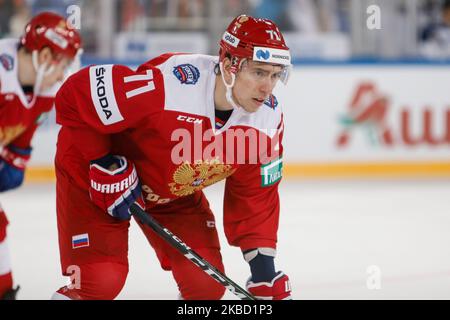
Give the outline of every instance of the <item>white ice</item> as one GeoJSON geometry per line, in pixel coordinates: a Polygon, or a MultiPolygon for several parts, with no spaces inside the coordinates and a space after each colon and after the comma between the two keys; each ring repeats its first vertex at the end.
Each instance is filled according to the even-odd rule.
{"type": "MultiPolygon", "coordinates": [[[[281,210],[278,250],[276,266],[290,276],[294,299],[450,299],[450,183],[446,181],[419,180],[415,181],[294,181],[284,180],[280,186],[281,210]]],[[[67,279],[60,275],[60,271],[55,208],[55,190],[52,184],[38,185],[28,184],[18,190],[0,194],[0,201],[10,220],[8,234],[15,281],[22,286],[18,299],[48,299],[56,289],[66,284],[67,279]]],[[[177,299],[178,291],[170,273],[161,270],[154,253],[137,227],[133,222],[130,234],[130,249],[129,253],[130,271],[126,284],[118,299],[177,299]]],[[[222,199],[223,183],[205,190],[215,213],[222,246],[222,253],[227,275],[242,286],[249,275],[249,269],[238,248],[230,247],[224,238],[222,224],[222,199]]],[[[234,295],[227,293],[224,299],[235,299],[234,295]]]]}

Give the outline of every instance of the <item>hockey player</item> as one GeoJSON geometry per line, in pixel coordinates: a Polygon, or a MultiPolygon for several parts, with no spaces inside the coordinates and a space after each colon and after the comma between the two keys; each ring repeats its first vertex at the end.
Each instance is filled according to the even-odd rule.
{"type": "MultiPolygon", "coordinates": [[[[73,278],[73,284],[60,289],[53,295],[53,299],[113,299],[120,293],[128,274],[128,234],[131,204],[138,204],[208,261],[222,271],[223,267],[214,217],[202,189],[226,178],[224,201],[224,228],[229,243],[240,248],[252,274],[247,283],[247,289],[260,299],[291,299],[288,276],[274,268],[280,207],[278,189],[281,173],[282,136],[283,126],[281,109],[272,91],[279,80],[286,82],[290,67],[290,54],[280,31],[272,21],[241,15],[233,20],[221,39],[219,57],[196,54],[164,54],[143,64],[135,71],[120,65],[100,65],[88,67],[71,76],[62,87],[56,97],[57,122],[61,124],[55,161],[57,180],[57,215],[62,273],[73,278]],[[242,149],[242,142],[255,138],[242,149]]],[[[154,249],[163,269],[172,271],[182,299],[221,299],[225,289],[153,232],[149,227],[138,222],[149,242],[154,249]]],[[[158,290],[149,284],[149,290],[158,290]]]]}
{"type": "MultiPolygon", "coordinates": [[[[20,40],[14,39],[0,39],[0,192],[15,189],[22,184],[26,167],[32,151],[31,141],[36,129],[54,105],[54,97],[70,65],[79,51],[81,43],[79,35],[75,30],[69,29],[64,18],[56,14],[44,12],[36,16],[27,24],[24,34],[20,40]]],[[[0,299],[14,299],[18,289],[13,289],[13,281],[7,243],[6,229],[8,222],[4,211],[0,206],[0,299]]]]}

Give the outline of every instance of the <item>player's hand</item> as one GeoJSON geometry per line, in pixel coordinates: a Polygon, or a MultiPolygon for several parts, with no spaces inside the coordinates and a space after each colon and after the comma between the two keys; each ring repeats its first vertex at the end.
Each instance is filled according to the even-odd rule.
{"type": "Polygon", "coordinates": [[[131,205],[136,203],[145,211],[145,206],[140,184],[134,164],[124,157],[118,156],[110,156],[111,161],[106,167],[95,162],[91,163],[89,175],[91,184],[89,190],[91,200],[99,207],[113,217],[123,220],[128,220],[131,216],[130,209],[131,205]]]}
{"type": "Polygon", "coordinates": [[[23,182],[24,177],[24,173],[27,163],[30,158],[32,148],[27,148],[23,149],[10,145],[6,147],[0,148],[0,192],[13,189],[19,187],[23,182]]]}
{"type": "Polygon", "coordinates": [[[246,286],[247,290],[258,299],[267,300],[291,300],[291,288],[288,276],[283,273],[284,272],[279,271],[275,277],[269,282],[259,282],[255,283],[251,281],[251,279],[248,280],[246,286]]]}

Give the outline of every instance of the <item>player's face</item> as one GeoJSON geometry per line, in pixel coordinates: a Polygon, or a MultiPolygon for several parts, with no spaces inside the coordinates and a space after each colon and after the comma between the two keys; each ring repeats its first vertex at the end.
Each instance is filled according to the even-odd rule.
{"type": "Polygon", "coordinates": [[[53,60],[49,63],[52,68],[52,72],[51,73],[44,76],[42,83],[42,88],[43,90],[47,89],[51,87],[56,83],[64,80],[67,70],[70,65],[71,61],[69,58],[64,57],[57,60],[53,60]]]}
{"type": "Polygon", "coordinates": [[[269,97],[278,81],[282,77],[283,70],[281,66],[272,64],[249,61],[244,61],[240,70],[237,75],[235,84],[233,90],[233,94],[236,102],[248,112],[255,112],[260,108],[265,100],[269,97]]]}

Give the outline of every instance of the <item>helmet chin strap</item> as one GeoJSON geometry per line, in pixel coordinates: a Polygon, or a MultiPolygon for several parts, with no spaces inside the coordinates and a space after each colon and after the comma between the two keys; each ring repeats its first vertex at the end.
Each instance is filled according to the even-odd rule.
{"type": "Polygon", "coordinates": [[[220,62],[219,65],[222,80],[226,88],[226,100],[231,104],[234,109],[236,109],[243,108],[234,102],[232,95],[232,89],[235,83],[235,79],[236,77],[234,73],[232,71],[231,74],[231,84],[228,84],[225,79],[224,74],[223,62],[220,62]]]}
{"type": "MultiPolygon", "coordinates": [[[[231,72],[231,84],[227,83],[224,77],[224,73],[223,62],[220,62],[219,65],[220,70],[222,79],[223,82],[226,87],[226,100],[232,105],[233,109],[238,111],[242,114],[251,114],[247,111],[241,106],[235,102],[232,96],[232,89],[234,86],[236,77],[235,73],[231,72]]],[[[238,69],[239,70],[246,59],[242,59],[239,64],[238,69]]]]}
{"type": "Polygon", "coordinates": [[[41,89],[42,82],[45,76],[49,75],[50,74],[54,71],[54,66],[52,66],[48,67],[47,63],[45,63],[41,65],[39,65],[38,60],[38,52],[39,51],[35,50],[32,53],[32,61],[36,74],[36,78],[33,90],[33,99],[29,102],[28,107],[29,108],[33,106],[36,101],[37,96],[41,89]]]}

